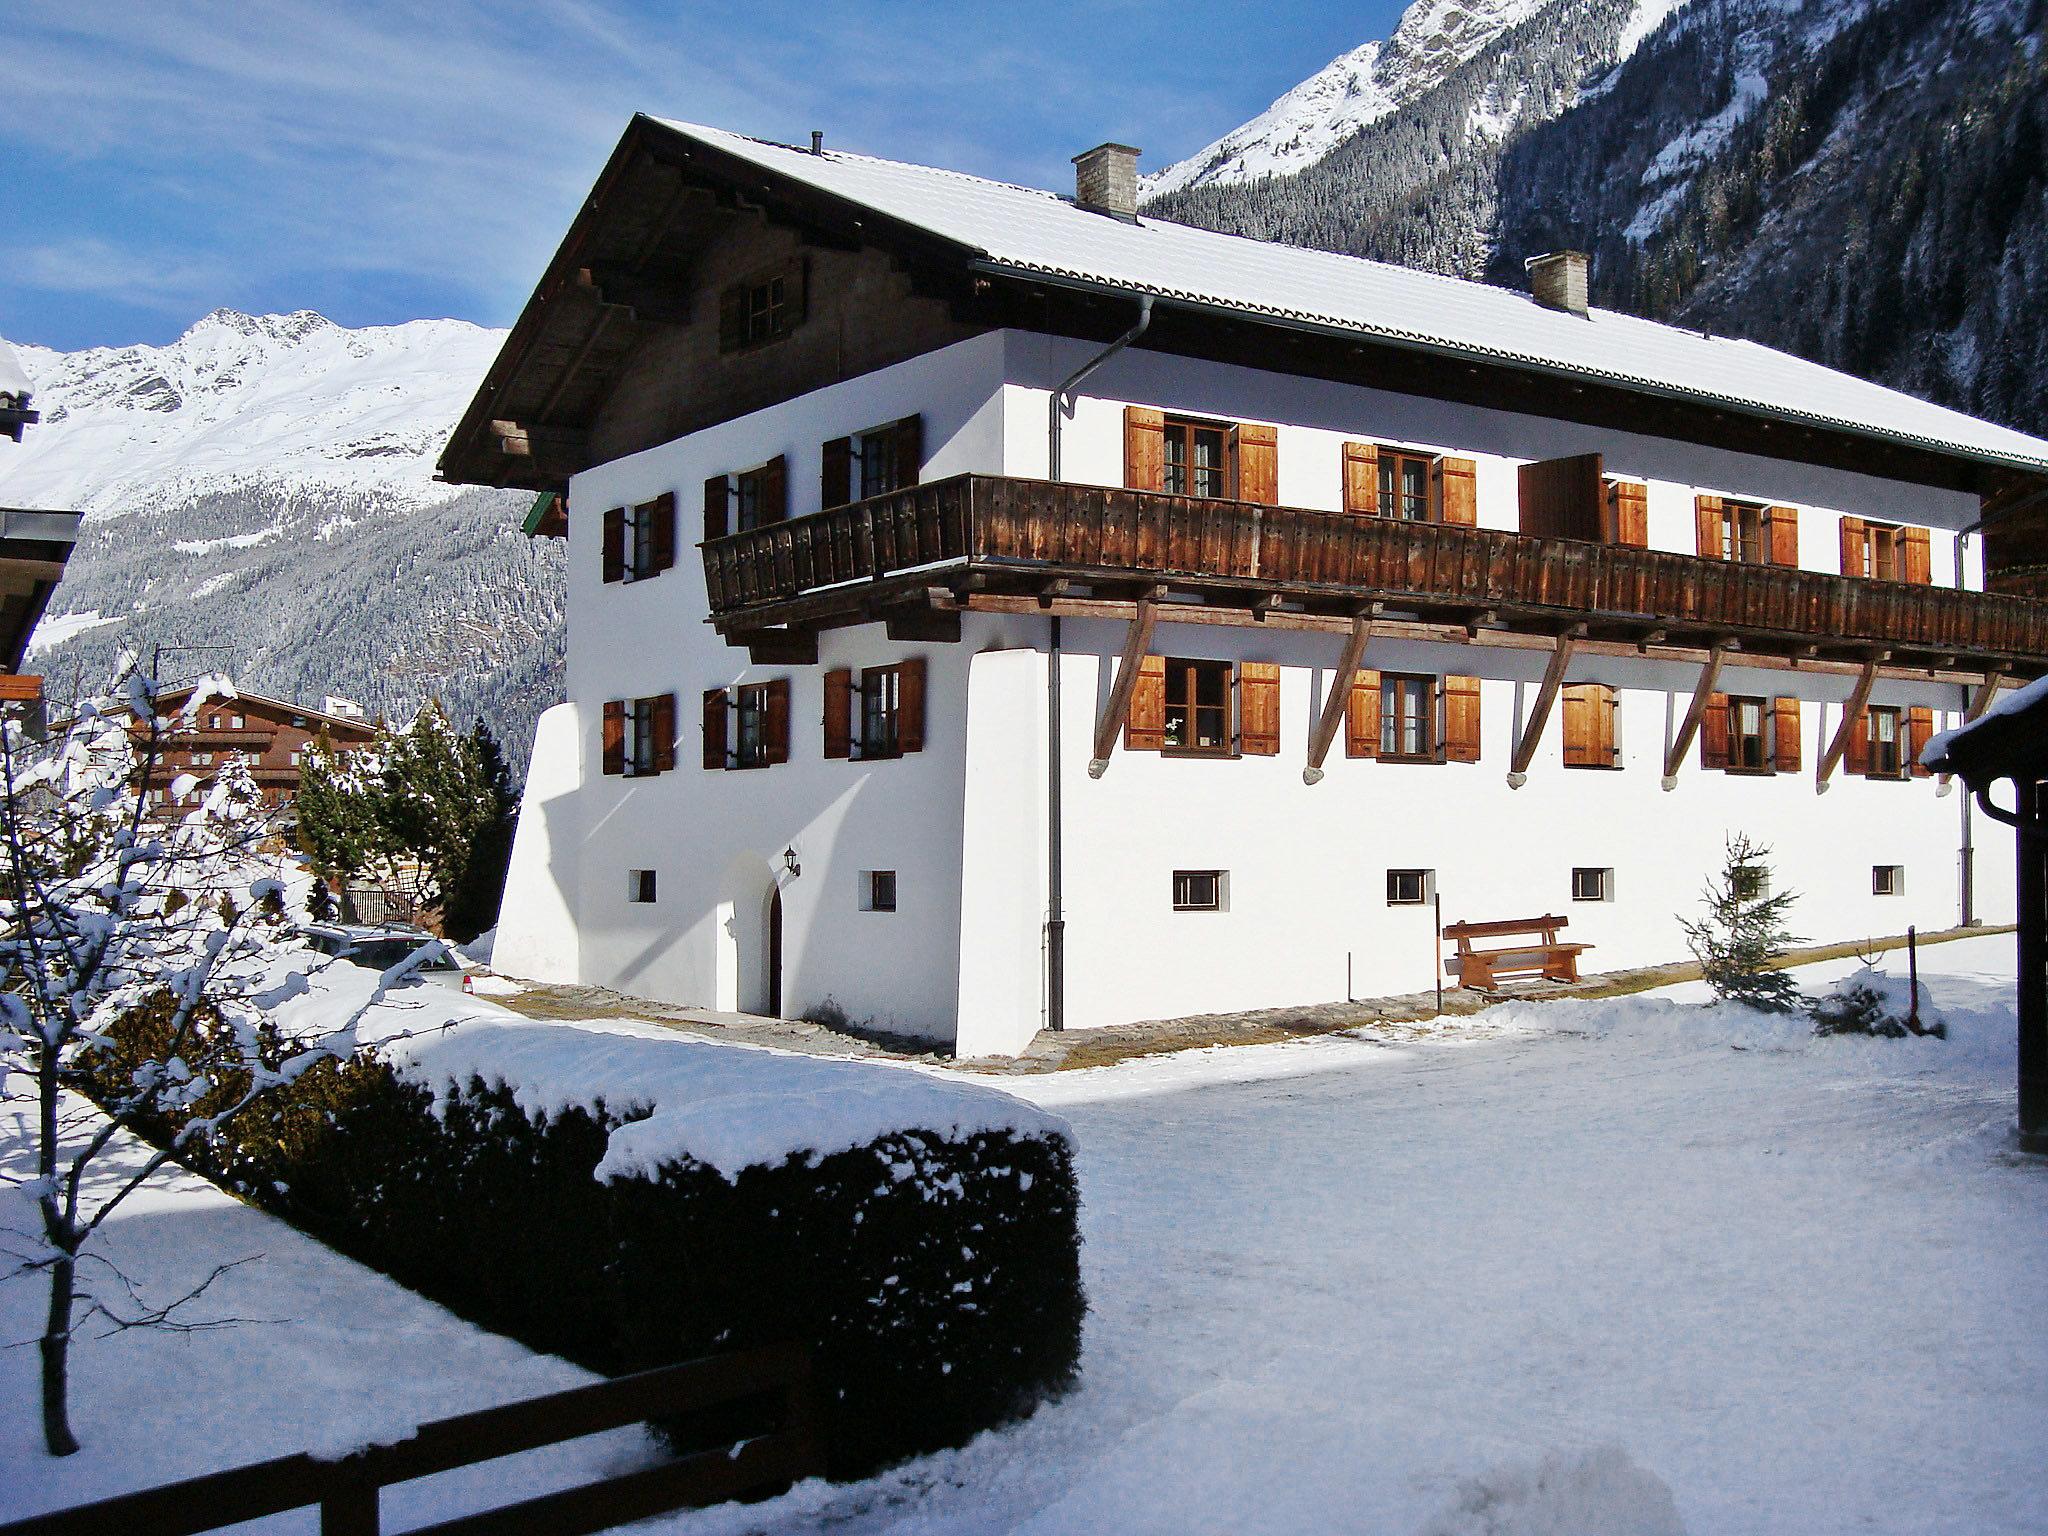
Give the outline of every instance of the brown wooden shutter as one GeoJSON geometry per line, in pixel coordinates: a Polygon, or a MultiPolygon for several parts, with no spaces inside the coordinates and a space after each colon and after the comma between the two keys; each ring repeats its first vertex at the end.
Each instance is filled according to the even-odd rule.
{"type": "Polygon", "coordinates": [[[822,720],[823,756],[828,759],[848,759],[851,755],[853,677],[850,669],[835,669],[825,673],[823,683],[824,708],[822,720]]]}
{"type": "Polygon", "coordinates": [[[1870,717],[1867,708],[1850,725],[1844,759],[1844,771],[1851,775],[1868,776],[1871,768],[1870,717]]]}
{"type": "Polygon", "coordinates": [[[1472,763],[1479,761],[1481,744],[1480,681],[1477,677],[1453,675],[1443,679],[1444,711],[1444,750],[1449,762],[1472,763]]]}
{"type": "Polygon", "coordinates": [[[1124,746],[1129,751],[1158,751],[1163,749],[1166,711],[1165,660],[1160,656],[1149,655],[1142,658],[1125,723],[1124,746]]]}
{"type": "Polygon", "coordinates": [[[709,540],[725,536],[729,530],[729,511],[730,489],[728,478],[723,475],[707,477],[704,487],[704,539],[709,540]]]}
{"type": "Polygon", "coordinates": [[[763,523],[781,522],[789,517],[787,461],[785,456],[778,455],[763,466],[760,472],[759,517],[763,523]]]}
{"type": "Polygon", "coordinates": [[[625,554],[624,523],[625,508],[619,507],[605,510],[602,520],[602,580],[606,583],[623,581],[625,554]]]}
{"type": "Polygon", "coordinates": [[[1902,532],[1901,579],[1909,583],[1928,584],[1932,582],[1930,533],[1927,528],[1907,527],[1902,532]]]}
{"type": "Polygon", "coordinates": [[[1696,553],[1703,558],[1721,559],[1726,557],[1724,500],[1718,496],[1698,495],[1695,500],[1696,524],[1696,553]]]}
{"type": "Polygon", "coordinates": [[[1647,486],[1642,482],[1615,480],[1606,486],[1606,515],[1603,528],[1604,537],[1611,543],[1642,548],[1648,548],[1647,501],[1647,486]]]}
{"type": "Polygon", "coordinates": [[[1238,667],[1238,699],[1240,750],[1244,755],[1277,755],[1280,750],[1280,669],[1277,664],[1245,662],[1238,667]]]}
{"type": "Polygon", "coordinates": [[[821,507],[827,509],[847,505],[852,499],[852,446],[850,437],[839,437],[823,443],[821,482],[821,507]]]}
{"type": "Polygon", "coordinates": [[[1243,424],[1236,428],[1238,474],[1237,497],[1244,501],[1267,505],[1278,505],[1278,475],[1277,430],[1274,426],[1261,424],[1243,424]]]}
{"type": "Polygon", "coordinates": [[[1377,515],[1379,508],[1377,445],[1368,443],[1344,442],[1342,449],[1343,507],[1345,512],[1357,515],[1377,515]]]}
{"type": "Polygon", "coordinates": [[[911,415],[897,421],[892,427],[890,437],[894,459],[894,483],[899,489],[919,485],[923,459],[922,415],[911,415]]]}
{"type": "Polygon", "coordinates": [[[1857,517],[1843,516],[1840,520],[1840,571],[1844,576],[1861,576],[1867,574],[1867,538],[1864,521],[1857,517]]]}
{"type": "Polygon", "coordinates": [[[1934,734],[1933,714],[1930,707],[1914,706],[1905,711],[1906,751],[1911,774],[1916,777],[1927,777],[1931,772],[1919,762],[1920,757],[1934,734]]]}
{"type": "Polygon", "coordinates": [[[1603,456],[1595,453],[1529,463],[1518,467],[1519,532],[1530,535],[1597,542],[1602,537],[1602,515],[1605,493],[1603,456]]]}
{"type": "Polygon", "coordinates": [[[1377,758],[1380,741],[1380,675],[1377,670],[1360,669],[1355,678],[1347,702],[1346,755],[1352,757],[1377,758]]]}
{"type": "Polygon", "coordinates": [[[643,504],[638,508],[639,515],[652,519],[651,551],[654,571],[658,572],[672,568],[675,562],[676,531],[676,496],[671,492],[666,492],[651,502],[643,504]]]}
{"type": "Polygon", "coordinates": [[[1778,772],[1798,773],[1802,766],[1802,728],[1800,699],[1781,695],[1774,700],[1774,766],[1778,772]]]}
{"type": "Polygon", "coordinates": [[[786,763],[789,759],[791,686],[789,678],[777,678],[766,684],[765,714],[763,730],[766,763],[772,765],[786,763]]]}
{"type": "Polygon", "coordinates": [[[748,293],[746,283],[729,285],[721,292],[719,311],[719,347],[721,352],[734,352],[745,346],[748,293]]]}
{"type": "Polygon", "coordinates": [[[672,692],[654,696],[651,700],[652,705],[651,714],[654,739],[654,772],[661,773],[674,770],[677,765],[677,737],[676,698],[672,692]]]}
{"type": "Polygon", "coordinates": [[[1727,770],[1731,763],[1730,730],[1730,703],[1728,695],[1717,693],[1711,696],[1700,726],[1700,763],[1704,770],[1727,770]]]}
{"type": "Polygon", "coordinates": [[[1127,405],[1124,414],[1125,463],[1124,482],[1126,488],[1147,491],[1164,490],[1164,413],[1156,409],[1127,405]]]}
{"type": "Polygon", "coordinates": [[[897,731],[899,752],[906,754],[921,751],[925,743],[926,697],[926,660],[921,657],[906,659],[898,667],[898,714],[897,731]]]}
{"type": "Polygon", "coordinates": [[[1597,755],[1597,727],[1594,722],[1595,706],[1595,686],[1588,684],[1565,685],[1562,691],[1563,761],[1566,766],[1600,766],[1597,755]]]}
{"type": "Polygon", "coordinates": [[[606,775],[622,775],[624,767],[625,705],[623,701],[612,700],[603,704],[602,727],[602,773],[606,775]]]}
{"type": "Polygon", "coordinates": [[[1775,565],[1795,568],[1799,562],[1798,517],[1797,510],[1789,506],[1773,505],[1767,509],[1770,562],[1775,565]]]}
{"type": "Polygon", "coordinates": [[[701,766],[707,770],[725,770],[728,766],[728,691],[721,688],[703,691],[702,700],[702,737],[701,766]]]}
{"type": "Polygon", "coordinates": [[[1471,459],[1445,456],[1435,460],[1432,469],[1434,501],[1438,516],[1443,523],[1477,526],[1476,489],[1476,465],[1471,459]]]}

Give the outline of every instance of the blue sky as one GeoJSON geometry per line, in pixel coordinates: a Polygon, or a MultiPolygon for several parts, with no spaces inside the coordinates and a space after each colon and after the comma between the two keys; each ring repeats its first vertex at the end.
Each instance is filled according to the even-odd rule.
{"type": "Polygon", "coordinates": [[[351,326],[446,314],[502,325],[513,317],[632,111],[648,110],[793,142],[819,127],[832,145],[1054,187],[1070,183],[1072,154],[1111,137],[1143,146],[1151,169],[1196,150],[1342,51],[1392,29],[1400,0],[1328,6],[1285,0],[1255,8],[1203,0],[933,4],[832,0],[747,5],[613,0],[458,0],[408,5],[369,0],[16,0],[0,55],[0,335],[60,347],[166,341],[217,305],[257,312],[312,308],[351,326]]]}

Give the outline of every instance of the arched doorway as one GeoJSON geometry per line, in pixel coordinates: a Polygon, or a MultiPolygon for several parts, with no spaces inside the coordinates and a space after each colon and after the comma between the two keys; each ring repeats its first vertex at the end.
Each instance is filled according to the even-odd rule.
{"type": "Polygon", "coordinates": [[[715,1007],[721,1011],[760,1014],[774,1013],[779,1003],[780,951],[780,895],[768,860],[756,855],[739,855],[729,863],[721,881],[715,919],[715,1007]]]}
{"type": "Polygon", "coordinates": [[[767,1005],[766,1012],[771,1017],[780,1018],[782,1014],[783,948],[783,907],[781,890],[778,884],[770,896],[767,926],[767,1005]]]}

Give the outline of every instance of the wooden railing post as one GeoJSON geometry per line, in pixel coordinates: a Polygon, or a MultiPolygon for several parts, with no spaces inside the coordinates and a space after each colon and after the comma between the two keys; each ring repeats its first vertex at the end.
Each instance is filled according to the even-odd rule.
{"type": "Polygon", "coordinates": [[[380,1490],[374,1482],[350,1480],[327,1493],[320,1503],[320,1536],[380,1536],[380,1490]]]}

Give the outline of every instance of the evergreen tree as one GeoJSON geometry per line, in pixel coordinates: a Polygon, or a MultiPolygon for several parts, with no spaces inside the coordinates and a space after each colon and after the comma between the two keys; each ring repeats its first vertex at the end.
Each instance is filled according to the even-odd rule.
{"type": "Polygon", "coordinates": [[[461,745],[468,812],[466,820],[467,846],[459,871],[452,871],[444,902],[444,925],[447,935],[464,942],[495,924],[504,887],[518,811],[518,798],[505,756],[481,715],[461,745]]]}
{"type": "Polygon", "coordinates": [[[1798,992],[1790,976],[1773,965],[1800,939],[1789,933],[1785,919],[1797,897],[1793,892],[1772,893],[1769,849],[1738,833],[1726,839],[1726,860],[1717,882],[1709,884],[1704,893],[1707,911],[1698,923],[1680,918],[1689,947],[1701,965],[1704,978],[1720,998],[1767,1012],[1792,1012],[1798,1007],[1798,992]]]}

